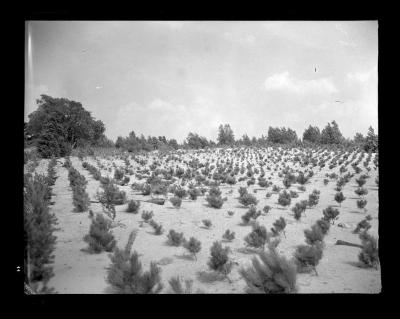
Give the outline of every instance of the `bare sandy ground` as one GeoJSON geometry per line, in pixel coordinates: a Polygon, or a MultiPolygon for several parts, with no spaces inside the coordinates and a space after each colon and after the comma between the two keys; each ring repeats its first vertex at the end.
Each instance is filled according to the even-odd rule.
{"type": "MultiPolygon", "coordinates": [[[[169,293],[168,279],[178,274],[182,279],[192,279],[194,290],[198,289],[206,293],[244,293],[246,284],[237,271],[243,266],[249,265],[254,254],[244,250],[244,238],[251,230],[251,226],[241,226],[241,216],[248,210],[237,201],[239,186],[247,186],[245,180],[233,186],[221,186],[222,196],[229,197],[220,210],[208,207],[204,196],[198,197],[197,201],[183,200],[181,209],[177,209],[168,201],[162,206],[142,202],[139,214],[125,213],[126,205],[116,206],[117,214],[116,221],[124,225],[113,229],[113,233],[120,247],[125,246],[131,229],[139,229],[133,248],[139,253],[144,270],[148,269],[151,261],[157,261],[162,269],[163,293],[169,293]],[[210,254],[210,248],[214,241],[221,240],[226,228],[236,232],[236,238],[231,242],[222,242],[232,250],[231,257],[235,265],[229,277],[233,283],[217,278],[207,265],[210,254]],[[197,261],[187,254],[183,247],[173,247],[166,244],[167,234],[170,229],[183,232],[186,238],[193,236],[201,241],[202,249],[197,256],[197,261]],[[142,210],[151,210],[154,214],[153,219],[163,225],[165,232],[159,236],[155,235],[150,225],[146,224],[140,228],[142,210]],[[210,230],[202,226],[202,219],[210,219],[213,225],[210,230]],[[236,213],[231,217],[226,213],[230,210],[236,213]]],[[[354,192],[356,185],[355,179],[366,170],[354,176],[343,190],[346,200],[341,204],[339,218],[325,237],[324,255],[317,268],[319,274],[298,274],[299,293],[378,293],[381,289],[380,270],[358,268],[358,258],[359,248],[334,245],[337,239],[360,244],[359,236],[351,232],[367,214],[372,216],[370,233],[378,237],[378,189],[375,183],[377,172],[373,168],[365,186],[369,192],[366,196],[368,213],[363,212],[356,205],[357,196],[354,192]],[[338,223],[345,223],[349,228],[337,227],[338,223]]],[[[53,189],[54,195],[52,199],[55,203],[51,208],[58,218],[60,230],[56,232],[57,242],[55,253],[54,276],[48,284],[59,293],[89,293],[98,294],[110,292],[105,280],[107,267],[110,263],[108,253],[90,254],[83,250],[87,247],[83,239],[90,226],[90,220],[87,213],[73,213],[72,192],[69,186],[67,170],[61,166],[63,160],[59,160],[57,167],[57,179],[53,189]]],[[[322,183],[326,173],[338,172],[338,166],[330,171],[327,166],[321,170],[316,166],[310,183],[306,184],[306,192],[299,192],[295,183],[290,189],[298,191],[299,198],[292,199],[292,204],[307,198],[314,188],[321,191],[319,203],[316,207],[309,209],[299,222],[294,219],[289,208],[283,209],[277,205],[278,194],[274,194],[269,198],[265,197],[267,190],[259,190],[254,194],[259,200],[258,209],[262,209],[266,204],[273,208],[268,215],[260,216],[257,220],[268,229],[272,227],[273,222],[282,216],[287,220],[286,237],[282,235],[278,250],[287,257],[291,257],[297,245],[304,243],[304,230],[308,228],[318,219],[322,217],[322,210],[329,205],[338,205],[334,200],[336,181],[331,181],[326,186],[322,183]]],[[[72,165],[88,180],[87,191],[91,199],[95,201],[95,195],[100,186],[82,166],[82,161],[71,156],[72,165]]],[[[128,186],[118,186],[126,192],[128,199],[147,199],[148,196],[136,195],[129,186],[136,181],[133,175],[128,186]]],[[[282,186],[282,180],[275,171],[271,180],[278,185],[282,186]]],[[[90,208],[95,214],[102,211],[100,204],[92,203],[90,208]]],[[[36,171],[45,172],[47,165],[43,159],[36,171]]],[[[257,184],[247,188],[252,195],[254,189],[261,189],[257,184]]],[[[114,170],[110,172],[102,169],[101,174],[113,176],[114,170]]],[[[114,160],[117,166],[123,166],[123,160],[114,160]]],[[[102,162],[112,167],[110,160],[102,159],[102,162]]],[[[97,163],[88,157],[84,159],[94,165],[97,163]]],[[[131,161],[134,171],[140,165],[131,161]]],[[[272,173],[266,170],[266,178],[272,173]]],[[[371,160],[370,167],[374,166],[371,160]]],[[[349,165],[349,171],[353,171],[349,165]]]]}

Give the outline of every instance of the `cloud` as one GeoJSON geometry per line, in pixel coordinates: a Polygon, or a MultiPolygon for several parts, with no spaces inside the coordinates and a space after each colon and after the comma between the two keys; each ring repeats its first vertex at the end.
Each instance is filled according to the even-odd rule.
{"type": "Polygon", "coordinates": [[[327,78],[323,78],[310,80],[305,80],[297,79],[291,76],[288,71],[284,72],[275,74],[267,78],[264,83],[264,86],[267,91],[278,90],[282,90],[287,91],[298,94],[321,93],[322,94],[329,93],[327,94],[338,92],[335,86],[331,80],[327,78]]]}
{"type": "Polygon", "coordinates": [[[348,73],[346,76],[347,81],[350,83],[358,82],[363,83],[376,79],[377,73],[377,67],[375,66],[369,70],[365,72],[348,73]]]}

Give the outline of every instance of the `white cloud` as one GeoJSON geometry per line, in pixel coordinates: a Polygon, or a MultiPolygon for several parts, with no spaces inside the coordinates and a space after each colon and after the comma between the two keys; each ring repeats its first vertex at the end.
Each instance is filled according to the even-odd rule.
{"type": "Polygon", "coordinates": [[[367,82],[376,78],[377,74],[377,68],[376,66],[374,67],[368,71],[364,72],[348,73],[347,75],[347,79],[350,83],[353,82],[359,82],[363,83],[367,82]]]}
{"type": "Polygon", "coordinates": [[[299,94],[317,93],[334,93],[338,91],[335,86],[331,80],[327,78],[322,78],[310,80],[305,80],[297,79],[291,76],[288,71],[286,71],[281,73],[275,74],[269,77],[265,80],[264,85],[266,90],[283,90],[299,94]]]}

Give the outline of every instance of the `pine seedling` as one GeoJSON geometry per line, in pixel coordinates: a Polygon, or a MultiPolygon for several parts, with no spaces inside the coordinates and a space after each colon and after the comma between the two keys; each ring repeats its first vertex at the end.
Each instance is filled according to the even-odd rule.
{"type": "Polygon", "coordinates": [[[228,276],[233,266],[233,264],[228,255],[230,252],[230,248],[228,247],[223,248],[220,242],[219,241],[215,241],[212,246],[210,250],[211,256],[209,259],[208,264],[209,268],[215,271],[217,271],[223,274],[228,280],[231,284],[231,282],[228,276]]]}
{"type": "Polygon", "coordinates": [[[192,294],[192,292],[193,280],[185,280],[185,289],[182,284],[179,276],[175,276],[177,277],[172,277],[168,282],[170,286],[173,293],[176,294],[192,294]]]}
{"type": "Polygon", "coordinates": [[[144,210],[142,213],[141,217],[143,220],[143,221],[147,223],[152,219],[153,215],[153,211],[148,211],[144,210]]]}
{"type": "Polygon", "coordinates": [[[152,226],[154,230],[156,235],[160,235],[164,232],[163,228],[161,224],[159,224],[152,219],[151,219],[149,223],[150,225],[151,226],[152,226]]]}
{"type": "Polygon", "coordinates": [[[371,224],[369,223],[368,219],[364,218],[366,219],[364,219],[358,223],[356,227],[353,232],[354,233],[356,234],[360,232],[360,230],[362,230],[366,231],[370,229],[371,228],[371,224]]]}
{"type": "Polygon", "coordinates": [[[313,225],[312,224],[311,229],[308,229],[304,230],[304,234],[306,239],[306,243],[310,245],[314,245],[318,243],[323,243],[324,234],[319,225],[317,223],[313,225]]]}
{"type": "Polygon", "coordinates": [[[366,209],[365,209],[367,202],[367,200],[363,199],[359,199],[361,200],[357,200],[357,207],[360,209],[364,209],[364,212],[366,212],[366,209]]]}
{"type": "Polygon", "coordinates": [[[129,200],[128,206],[126,212],[137,214],[139,211],[140,205],[140,201],[135,200],[131,200],[130,202],[129,200]]]}
{"type": "Polygon", "coordinates": [[[264,251],[265,245],[269,240],[269,236],[265,227],[255,222],[252,226],[252,230],[244,239],[248,246],[249,246],[257,248],[262,248],[264,251]]]}
{"type": "Polygon", "coordinates": [[[197,260],[196,254],[201,251],[201,242],[195,238],[193,237],[191,237],[187,242],[186,240],[183,244],[183,247],[187,249],[195,258],[197,260]]]}
{"type": "Polygon", "coordinates": [[[212,224],[211,220],[207,219],[203,219],[205,220],[202,220],[202,222],[205,227],[209,229],[212,225],[212,224]]]}
{"type": "Polygon", "coordinates": [[[367,267],[373,267],[378,270],[379,262],[379,253],[378,242],[376,238],[371,235],[365,230],[359,236],[362,242],[363,247],[358,257],[360,262],[361,262],[367,267]]]}
{"type": "Polygon", "coordinates": [[[259,255],[259,259],[254,257],[252,261],[252,267],[244,268],[240,269],[239,272],[246,282],[247,286],[246,293],[296,293],[297,291],[296,281],[297,277],[296,265],[292,262],[287,260],[284,256],[279,255],[277,251],[271,247],[269,252],[261,252],[259,255]]]}
{"type": "Polygon", "coordinates": [[[231,241],[235,239],[235,232],[231,232],[228,228],[223,235],[223,237],[222,235],[223,239],[228,240],[226,241],[231,241]]]}
{"type": "Polygon", "coordinates": [[[331,222],[334,224],[334,221],[338,219],[339,211],[339,210],[332,207],[333,206],[328,206],[327,208],[323,210],[323,217],[326,221],[331,222]]]}
{"type": "Polygon", "coordinates": [[[116,244],[116,241],[111,231],[111,220],[107,219],[101,214],[97,214],[95,219],[92,218],[92,222],[90,226],[89,233],[83,237],[84,241],[88,243],[89,247],[89,250],[95,253],[99,253],[103,251],[103,250],[109,252],[113,250],[116,244]]]}
{"type": "Polygon", "coordinates": [[[175,196],[171,198],[170,197],[170,201],[175,208],[179,208],[181,207],[182,199],[179,197],[175,196]]]}
{"type": "Polygon", "coordinates": [[[306,272],[313,270],[315,271],[316,275],[318,275],[316,268],[323,255],[322,245],[298,245],[294,254],[295,262],[297,266],[297,270],[301,273],[306,272]]]}
{"type": "Polygon", "coordinates": [[[341,207],[341,203],[347,198],[345,197],[344,196],[342,192],[337,192],[339,193],[336,193],[334,198],[336,202],[338,202],[341,207]]]}
{"type": "Polygon", "coordinates": [[[282,231],[286,239],[286,235],[284,230],[286,226],[286,222],[284,218],[282,217],[278,218],[273,224],[273,228],[272,226],[271,230],[274,234],[275,235],[279,235],[282,231]]]}
{"type": "Polygon", "coordinates": [[[318,225],[323,235],[326,235],[328,232],[330,228],[330,223],[326,220],[322,218],[322,219],[317,220],[316,224],[318,225]]]}
{"type": "Polygon", "coordinates": [[[115,247],[113,254],[110,254],[111,264],[107,269],[107,278],[106,280],[117,293],[122,294],[154,294],[158,293],[162,290],[163,286],[161,282],[161,268],[157,266],[155,262],[150,262],[150,271],[143,272],[141,261],[140,263],[138,254],[135,250],[131,255],[131,248],[137,232],[133,231],[130,235],[126,246],[123,250],[117,247],[115,247]]]}
{"type": "Polygon", "coordinates": [[[184,236],[182,232],[180,233],[176,232],[175,230],[171,229],[169,232],[168,236],[167,234],[168,242],[169,244],[173,246],[180,246],[184,241],[184,236]]]}
{"type": "Polygon", "coordinates": [[[271,208],[269,205],[265,205],[263,208],[263,212],[264,214],[268,214],[270,212],[271,208]]]}

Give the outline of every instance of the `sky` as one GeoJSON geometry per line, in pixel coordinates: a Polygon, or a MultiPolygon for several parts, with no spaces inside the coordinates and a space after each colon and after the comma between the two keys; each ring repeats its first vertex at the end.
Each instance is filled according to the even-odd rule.
{"type": "Polygon", "coordinates": [[[212,140],[217,139],[219,125],[229,123],[237,139],[246,133],[251,137],[267,135],[268,127],[289,127],[295,130],[300,138],[309,125],[317,126],[322,130],[328,122],[335,120],[344,136],[352,139],[357,131],[365,135],[370,125],[377,131],[378,113],[378,21],[27,21],[26,25],[25,66],[25,122],[30,113],[37,109],[36,99],[42,94],[78,101],[97,119],[103,121],[106,127],[106,136],[114,140],[119,136],[127,136],[132,130],[138,135],[164,136],[182,142],[191,131],[212,140]]]}

